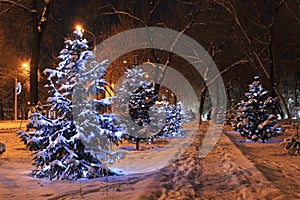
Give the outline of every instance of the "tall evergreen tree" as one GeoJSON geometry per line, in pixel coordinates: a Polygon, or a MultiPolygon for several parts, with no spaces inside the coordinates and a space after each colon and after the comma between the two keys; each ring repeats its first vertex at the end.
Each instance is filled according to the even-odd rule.
{"type": "Polygon", "coordinates": [[[106,72],[107,60],[100,63],[93,61],[95,57],[92,51],[89,51],[86,39],[84,39],[81,31],[77,30],[73,34],[71,38],[65,41],[65,45],[58,58],[61,60],[56,69],[46,69],[45,72],[48,76],[49,84],[46,85],[49,91],[50,95],[48,102],[50,106],[50,112],[56,112],[56,118],[52,119],[39,113],[34,113],[30,116],[29,125],[30,129],[28,132],[20,131],[18,133],[21,139],[30,149],[35,150],[33,154],[33,164],[37,167],[32,173],[34,177],[50,179],[66,179],[93,178],[114,173],[104,164],[119,158],[119,154],[111,153],[110,150],[111,142],[117,143],[121,139],[122,131],[115,124],[114,116],[110,114],[101,114],[96,111],[96,107],[104,108],[110,105],[109,99],[96,100],[95,96],[99,93],[103,92],[106,82],[104,78],[106,72]]]}

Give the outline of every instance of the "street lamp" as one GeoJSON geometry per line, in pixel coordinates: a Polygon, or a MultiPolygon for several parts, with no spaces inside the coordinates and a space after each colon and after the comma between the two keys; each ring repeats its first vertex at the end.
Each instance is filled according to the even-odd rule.
{"type": "Polygon", "coordinates": [[[26,62],[24,63],[22,63],[22,68],[28,72],[30,71],[30,67],[28,63],[26,62]]]}
{"type": "Polygon", "coordinates": [[[81,25],[76,25],[75,29],[78,31],[81,31],[82,33],[86,32],[92,35],[93,39],[93,45],[94,45],[93,49],[94,55],[96,51],[96,36],[91,32],[85,29],[83,29],[81,25]]]}
{"type": "Polygon", "coordinates": [[[2,72],[0,72],[0,74],[2,74],[13,79],[14,79],[14,120],[17,121],[17,102],[18,88],[18,84],[19,86],[17,78],[12,76],[12,75],[2,72]]]}
{"type": "MultiPolygon", "coordinates": [[[[2,74],[10,78],[14,79],[14,120],[17,121],[17,95],[20,94],[21,90],[21,85],[19,81],[18,83],[18,79],[14,76],[10,74],[4,72],[0,72],[0,74],[2,74]]],[[[22,66],[24,70],[29,71],[30,67],[28,63],[22,63],[22,66]]]]}

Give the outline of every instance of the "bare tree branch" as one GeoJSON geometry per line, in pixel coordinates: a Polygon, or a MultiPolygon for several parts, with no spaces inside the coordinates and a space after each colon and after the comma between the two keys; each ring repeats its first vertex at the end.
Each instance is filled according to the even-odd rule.
{"type": "Polygon", "coordinates": [[[295,19],[299,24],[300,22],[300,20],[296,15],[289,7],[287,2],[285,0],[284,3],[287,10],[294,19],[295,17],[295,19]]]}
{"type": "MultiPolygon", "coordinates": [[[[178,42],[181,38],[184,33],[192,27],[196,20],[200,12],[200,2],[199,4],[195,13],[195,14],[192,19],[179,33],[170,47],[170,52],[173,52],[173,48],[177,45],[178,42]]],[[[165,71],[167,67],[171,62],[172,56],[174,54],[170,53],[166,62],[162,70],[162,74],[159,80],[159,83],[161,83],[164,77],[165,73],[165,71]]]]}
{"type": "Polygon", "coordinates": [[[249,59],[245,58],[241,59],[235,62],[229,66],[227,67],[223,70],[216,76],[212,79],[206,84],[207,86],[211,84],[219,77],[229,71],[233,68],[238,66],[239,65],[247,63],[249,63],[249,59]]]}
{"type": "Polygon", "coordinates": [[[132,19],[134,19],[134,20],[139,22],[140,23],[145,26],[147,26],[141,19],[127,12],[119,11],[114,11],[110,12],[106,12],[101,14],[102,16],[113,15],[119,15],[117,14],[127,16],[132,19]]]}
{"type": "Polygon", "coordinates": [[[114,5],[109,2],[108,3],[112,9],[114,11],[101,13],[101,16],[117,15],[123,15],[128,17],[138,22],[144,26],[147,26],[145,22],[136,16],[130,13],[122,11],[119,11],[114,5]]]}
{"type": "Polygon", "coordinates": [[[163,22],[158,22],[160,23],[156,23],[155,26],[159,26],[162,27],[167,28],[167,25],[163,22]]]}
{"type": "Polygon", "coordinates": [[[147,24],[150,25],[150,21],[152,20],[152,17],[155,12],[155,11],[160,3],[161,1],[162,0],[158,0],[149,13],[148,20],[147,24]]]}
{"type": "Polygon", "coordinates": [[[219,2],[215,2],[221,6],[231,14],[234,20],[242,32],[247,41],[247,42],[252,50],[252,53],[254,57],[256,62],[257,62],[259,66],[263,71],[265,75],[268,79],[270,79],[270,75],[263,64],[260,58],[257,54],[257,53],[253,47],[253,45],[249,36],[244,28],[241,24],[239,20],[239,18],[236,11],[234,7],[230,1],[227,1],[228,5],[227,5],[223,2],[217,1],[219,2]]]}
{"type": "MultiPolygon", "coordinates": [[[[0,5],[1,3],[4,4],[8,4],[14,6],[16,6],[22,9],[31,13],[33,13],[37,12],[36,10],[32,10],[23,5],[19,3],[20,1],[4,0],[0,0],[0,5]]],[[[7,10],[8,11],[10,8],[7,9],[7,10]]],[[[0,13],[1,15],[3,12],[0,13]]]]}
{"type": "MultiPolygon", "coordinates": [[[[9,11],[10,10],[17,5],[13,4],[7,8],[0,13],[0,15],[4,13],[9,11]]],[[[22,0],[19,0],[18,3],[21,1],[22,0]]]]}

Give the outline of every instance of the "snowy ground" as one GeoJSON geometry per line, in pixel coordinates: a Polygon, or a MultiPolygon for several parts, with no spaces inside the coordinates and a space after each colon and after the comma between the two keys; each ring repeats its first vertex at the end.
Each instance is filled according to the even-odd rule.
{"type": "MultiPolygon", "coordinates": [[[[73,181],[46,181],[29,177],[28,173],[33,169],[30,152],[25,149],[23,144],[19,142],[14,130],[2,128],[0,123],[0,142],[6,143],[7,151],[0,158],[0,199],[120,199],[216,199],[300,199],[300,157],[288,156],[279,145],[280,140],[296,131],[293,129],[287,130],[286,134],[265,144],[259,143],[246,142],[237,133],[225,129],[214,149],[203,159],[198,158],[199,148],[205,136],[206,125],[201,126],[191,146],[176,160],[167,166],[155,171],[114,177],[105,177],[91,180],[73,181]]],[[[145,152],[146,146],[143,151],[139,153],[145,152]]]]}
{"type": "Polygon", "coordinates": [[[0,119],[0,130],[14,129],[18,129],[23,128],[26,126],[26,120],[9,121],[1,121],[0,119]]]}

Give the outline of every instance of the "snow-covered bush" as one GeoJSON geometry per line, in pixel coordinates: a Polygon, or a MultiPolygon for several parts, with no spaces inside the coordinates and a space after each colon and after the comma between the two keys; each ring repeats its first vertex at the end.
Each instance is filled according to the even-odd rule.
{"type": "Polygon", "coordinates": [[[118,143],[122,136],[122,130],[115,125],[115,119],[113,115],[107,113],[103,115],[96,111],[96,107],[101,108],[111,105],[109,99],[103,99],[99,100],[95,99],[96,95],[104,91],[106,82],[104,78],[106,72],[107,60],[100,63],[95,62],[93,52],[88,50],[87,40],[83,38],[82,32],[77,30],[73,34],[72,38],[66,40],[65,45],[59,56],[60,61],[56,69],[46,69],[44,73],[48,75],[49,84],[45,86],[49,92],[48,104],[51,106],[50,111],[56,111],[56,119],[51,119],[39,113],[34,113],[30,116],[29,123],[31,128],[27,132],[21,131],[18,132],[20,138],[30,149],[34,150],[33,156],[33,164],[37,168],[31,173],[35,177],[49,179],[67,179],[72,180],[80,178],[91,178],[113,174],[113,173],[104,163],[119,159],[120,155],[110,152],[111,142],[118,143]]]}
{"type": "Polygon", "coordinates": [[[299,135],[296,135],[296,134],[292,136],[284,139],[284,140],[280,145],[289,153],[287,154],[294,155],[300,156],[300,139],[299,135]]]}
{"type": "Polygon", "coordinates": [[[233,99],[229,100],[231,101],[231,105],[226,114],[225,125],[232,125],[234,119],[237,113],[238,103],[233,99]]]}
{"type": "Polygon", "coordinates": [[[249,86],[249,91],[245,95],[247,98],[247,100],[239,102],[237,105],[236,115],[232,122],[234,130],[238,131],[242,136],[252,140],[256,141],[260,139],[264,142],[272,137],[280,134],[284,131],[282,127],[277,124],[277,119],[275,115],[271,113],[277,101],[277,98],[269,97],[267,95],[268,92],[265,90],[259,80],[259,76],[255,76],[253,82],[249,86]]]}

